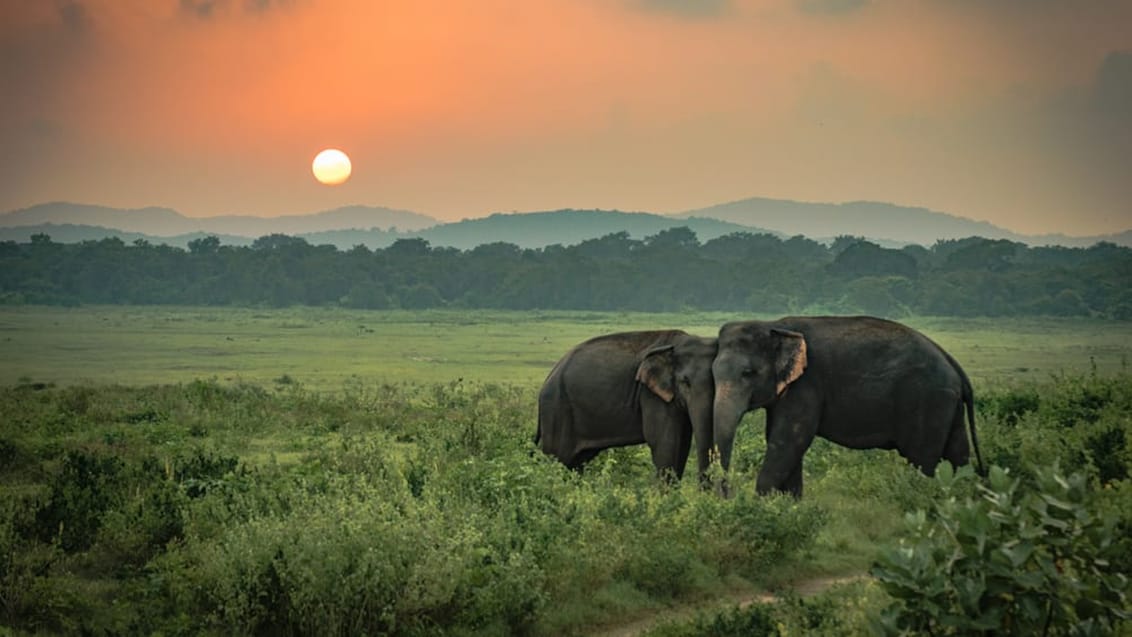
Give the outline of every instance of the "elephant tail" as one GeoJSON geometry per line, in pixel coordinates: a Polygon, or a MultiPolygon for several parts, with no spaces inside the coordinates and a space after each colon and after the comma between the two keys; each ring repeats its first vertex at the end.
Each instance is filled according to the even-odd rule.
{"type": "Polygon", "coordinates": [[[966,406],[966,410],[972,445],[975,454],[977,465],[977,473],[981,476],[986,477],[988,473],[987,468],[983,460],[979,446],[976,432],[973,391],[969,382],[964,382],[964,395],[963,399],[966,406]]]}
{"type": "Polygon", "coordinates": [[[972,447],[974,451],[976,460],[976,470],[979,475],[985,477],[987,473],[987,468],[983,460],[977,437],[974,404],[974,392],[969,378],[963,369],[955,359],[943,349],[939,348],[960,377],[962,385],[962,401],[965,407],[972,447]]]}

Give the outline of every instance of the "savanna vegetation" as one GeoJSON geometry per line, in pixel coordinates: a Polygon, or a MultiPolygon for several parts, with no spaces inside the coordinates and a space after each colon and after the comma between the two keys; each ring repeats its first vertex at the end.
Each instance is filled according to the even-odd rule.
{"type": "Polygon", "coordinates": [[[701,243],[690,229],[676,227],[638,241],[623,231],[574,245],[527,249],[504,243],[485,244],[469,250],[432,247],[425,239],[399,239],[388,248],[372,250],[360,245],[346,251],[279,234],[260,237],[250,247],[224,246],[215,236],[192,240],[186,250],[139,240],[129,245],[116,238],[72,244],[54,243],[47,234],[34,235],[29,243],[0,242],[0,302],[8,304],[154,304],[280,307],[298,305],[383,309],[467,308],[630,311],[677,311],[686,309],[772,313],[865,313],[889,316],[1058,316],[1132,319],[1132,249],[1101,242],[1089,248],[1040,247],[976,237],[891,249],[854,237],[840,237],[829,246],[800,236],[784,240],[769,234],[734,233],[701,243]]]}
{"type": "Polygon", "coordinates": [[[992,475],[983,482],[966,469],[926,479],[890,451],[849,451],[818,440],[806,458],[807,498],[754,497],[753,480],[763,453],[760,413],[747,416],[735,451],[732,500],[699,489],[691,477],[675,487],[658,482],[642,448],[606,451],[580,476],[533,451],[535,392],[554,359],[585,335],[660,323],[709,334],[721,316],[260,310],[95,307],[82,309],[12,308],[0,312],[0,353],[19,376],[0,386],[0,626],[17,633],[166,634],[598,634],[631,618],[662,617],[653,635],[860,634],[1126,634],[1132,529],[1132,379],[1125,365],[1129,342],[1121,323],[1053,320],[963,321],[922,319],[919,326],[944,342],[975,378],[980,443],[992,475]],[[807,598],[784,592],[780,603],[736,606],[736,601],[806,579],[869,575],[807,598]],[[220,360],[230,376],[210,378],[208,362],[220,360]],[[344,365],[336,376],[314,371],[344,365]]]}

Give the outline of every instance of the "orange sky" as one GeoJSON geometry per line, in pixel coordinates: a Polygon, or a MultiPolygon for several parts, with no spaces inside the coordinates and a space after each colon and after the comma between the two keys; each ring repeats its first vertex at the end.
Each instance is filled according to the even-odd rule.
{"type": "Polygon", "coordinates": [[[1031,233],[1091,234],[1132,229],[1132,2],[1026,0],[449,0],[0,0],[0,128],[5,150],[0,168],[0,212],[56,199],[123,207],[168,206],[190,215],[302,213],[356,203],[410,209],[446,220],[503,211],[590,207],[672,212],[755,196],[817,201],[878,200],[932,208],[1031,233]],[[310,159],[327,145],[350,153],[355,176],[342,187],[322,187],[310,176],[310,159]]]}

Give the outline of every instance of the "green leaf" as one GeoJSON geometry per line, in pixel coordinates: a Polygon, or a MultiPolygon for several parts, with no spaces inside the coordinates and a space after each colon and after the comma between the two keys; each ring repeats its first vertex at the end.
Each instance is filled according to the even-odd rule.
{"type": "Polygon", "coordinates": [[[1033,553],[1035,548],[1032,542],[1027,541],[1023,542],[1019,542],[1009,546],[1000,547],[1000,551],[1007,556],[1012,566],[1018,567],[1025,563],[1033,553]]]}
{"type": "Polygon", "coordinates": [[[1065,511],[1074,511],[1077,507],[1077,505],[1073,503],[1048,494],[1041,494],[1042,500],[1050,506],[1065,511]]]}

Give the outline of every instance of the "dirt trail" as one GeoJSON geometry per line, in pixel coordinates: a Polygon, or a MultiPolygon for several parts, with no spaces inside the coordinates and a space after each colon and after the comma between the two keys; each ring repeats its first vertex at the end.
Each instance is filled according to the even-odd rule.
{"type": "MultiPolygon", "coordinates": [[[[664,622],[684,618],[691,618],[697,611],[711,609],[723,610],[737,605],[741,608],[745,608],[755,603],[774,603],[780,600],[776,594],[768,592],[746,593],[720,597],[703,604],[681,605],[654,611],[645,616],[633,619],[624,623],[599,628],[591,633],[594,637],[634,637],[664,622]]],[[[803,597],[816,594],[834,586],[868,579],[866,575],[852,575],[854,576],[824,577],[800,581],[783,587],[792,591],[803,597]]]]}

